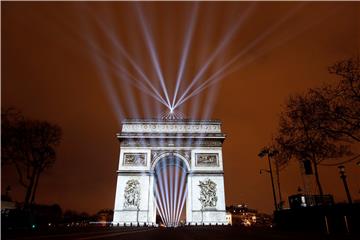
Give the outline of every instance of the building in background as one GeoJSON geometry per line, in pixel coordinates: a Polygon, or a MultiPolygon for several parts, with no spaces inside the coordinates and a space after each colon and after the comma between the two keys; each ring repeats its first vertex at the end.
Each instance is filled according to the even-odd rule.
{"type": "Polygon", "coordinates": [[[226,209],[232,214],[232,225],[236,225],[251,226],[255,224],[256,222],[256,218],[257,210],[248,208],[248,205],[246,204],[241,204],[237,205],[232,205],[226,209]]]}

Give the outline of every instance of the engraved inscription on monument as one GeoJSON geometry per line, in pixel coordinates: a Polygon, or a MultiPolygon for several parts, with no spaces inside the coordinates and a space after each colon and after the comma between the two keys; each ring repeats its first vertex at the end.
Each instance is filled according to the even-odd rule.
{"type": "Polygon", "coordinates": [[[202,207],[202,209],[216,207],[217,201],[218,199],[216,193],[216,183],[209,179],[205,179],[204,181],[199,181],[199,186],[201,190],[200,193],[200,197],[199,199],[201,203],[202,207]]]}
{"type": "Polygon", "coordinates": [[[125,198],[124,207],[125,209],[132,208],[138,208],[140,203],[140,184],[138,180],[132,179],[133,180],[129,180],[126,182],[126,186],[124,192],[124,200],[125,198]]]}
{"type": "Polygon", "coordinates": [[[203,153],[196,153],[195,156],[195,165],[198,166],[211,166],[211,167],[215,166],[219,166],[218,155],[219,154],[213,153],[215,154],[203,153]]]}
{"type": "Polygon", "coordinates": [[[124,156],[123,165],[142,166],[146,166],[146,153],[124,153],[124,156]]]}

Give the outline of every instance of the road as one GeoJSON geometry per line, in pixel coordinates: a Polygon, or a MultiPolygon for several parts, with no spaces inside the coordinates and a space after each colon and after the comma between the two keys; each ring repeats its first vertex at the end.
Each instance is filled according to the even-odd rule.
{"type": "Polygon", "coordinates": [[[43,240],[49,239],[54,240],[62,239],[67,240],[91,240],[95,239],[110,240],[122,240],[120,239],[133,240],[188,240],[230,240],[234,239],[249,240],[280,240],[284,239],[299,240],[308,240],[337,239],[345,240],[360,239],[359,236],[343,235],[329,235],[318,233],[305,233],[283,232],[277,231],[270,229],[259,229],[230,227],[214,227],[202,226],[200,227],[159,228],[118,228],[114,227],[109,229],[87,229],[57,232],[18,234],[12,234],[12,236],[6,236],[5,239],[32,240],[38,239],[43,240]]]}

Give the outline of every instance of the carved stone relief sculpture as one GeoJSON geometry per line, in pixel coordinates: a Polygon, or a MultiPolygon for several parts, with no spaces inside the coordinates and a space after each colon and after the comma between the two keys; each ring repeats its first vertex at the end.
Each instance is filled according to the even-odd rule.
{"type": "Polygon", "coordinates": [[[124,197],[125,201],[124,204],[124,208],[138,208],[140,203],[140,185],[139,181],[135,179],[131,179],[126,182],[126,186],[124,192],[124,197]]]}
{"type": "Polygon", "coordinates": [[[195,160],[196,166],[211,166],[211,167],[215,166],[219,166],[218,155],[219,154],[213,153],[215,154],[203,153],[196,153],[195,156],[196,162],[195,160]]]}
{"type": "Polygon", "coordinates": [[[216,183],[214,182],[210,179],[206,179],[203,181],[199,181],[200,193],[200,197],[199,199],[201,203],[202,207],[202,209],[212,207],[216,207],[217,201],[218,199],[216,194],[217,190],[216,187],[217,189],[216,183]]]}
{"type": "Polygon", "coordinates": [[[146,153],[125,153],[124,156],[123,164],[125,165],[140,166],[146,166],[146,153]]]}

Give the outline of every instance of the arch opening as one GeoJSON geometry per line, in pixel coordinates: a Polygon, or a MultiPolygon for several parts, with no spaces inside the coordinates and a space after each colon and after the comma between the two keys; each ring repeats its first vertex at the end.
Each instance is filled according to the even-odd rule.
{"type": "Polygon", "coordinates": [[[157,216],[159,216],[158,221],[159,223],[163,223],[166,227],[176,227],[185,222],[185,210],[187,191],[186,177],[188,172],[188,167],[185,160],[173,154],[172,154],[161,157],[155,164],[154,167],[154,178],[155,176],[154,192],[157,216]]]}

